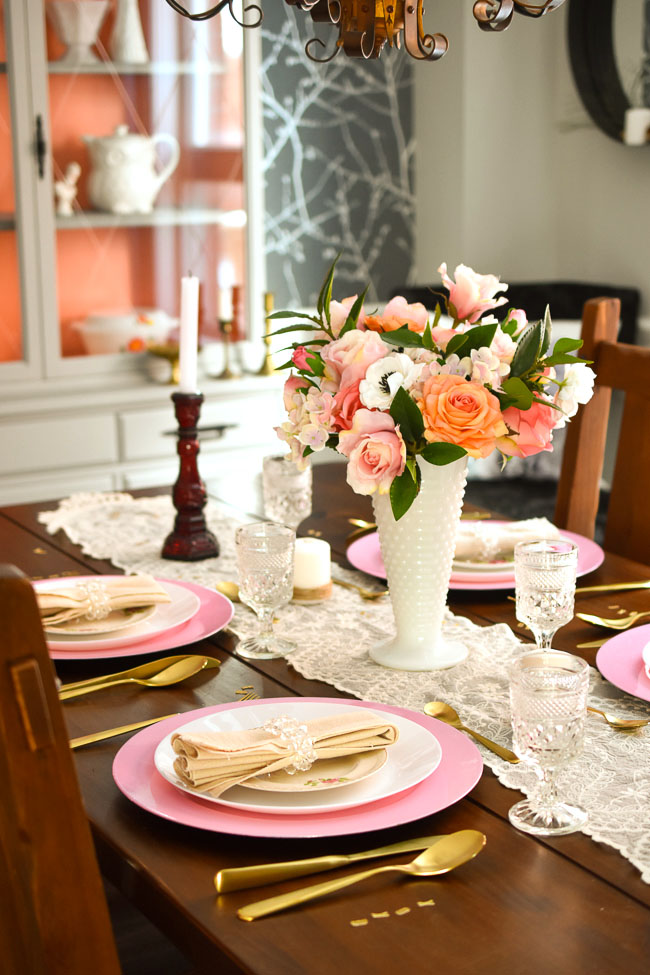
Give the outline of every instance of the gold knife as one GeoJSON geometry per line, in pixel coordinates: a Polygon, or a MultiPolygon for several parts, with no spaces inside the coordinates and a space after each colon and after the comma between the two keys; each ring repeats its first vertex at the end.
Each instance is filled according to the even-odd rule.
{"type": "Polygon", "coordinates": [[[642,581],[605,584],[599,585],[580,587],[576,587],[575,593],[601,592],[618,591],[638,589],[650,589],[650,580],[642,581]]]}
{"type": "Polygon", "coordinates": [[[594,648],[598,648],[602,646],[607,642],[612,639],[614,634],[612,635],[598,640],[577,644],[577,648],[581,649],[594,648]]]}
{"type": "Polygon", "coordinates": [[[137,730],[172,717],[176,717],[178,713],[155,718],[111,729],[72,739],[69,743],[71,749],[75,749],[85,745],[108,739],[133,731],[137,730]]]}
{"type": "Polygon", "coordinates": [[[236,868],[226,868],[217,872],[214,879],[215,887],[219,893],[228,893],[232,891],[270,884],[283,880],[326,871],[367,859],[377,858],[410,851],[423,850],[439,841],[442,836],[425,836],[362,852],[345,855],[331,855],[292,861],[265,864],[236,868]]]}

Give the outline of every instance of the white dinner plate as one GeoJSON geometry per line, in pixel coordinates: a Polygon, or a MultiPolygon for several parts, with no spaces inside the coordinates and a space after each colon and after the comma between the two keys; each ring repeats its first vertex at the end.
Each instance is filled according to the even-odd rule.
{"type": "Polygon", "coordinates": [[[156,605],[148,605],[134,608],[113,610],[104,618],[95,620],[84,617],[69,620],[57,625],[44,625],[45,633],[54,637],[61,637],[65,639],[73,637],[95,638],[134,626],[151,618],[156,610],[156,605]]]}
{"type": "MultiPolygon", "coordinates": [[[[154,764],[161,776],[178,789],[201,801],[259,813],[304,815],[336,811],[384,799],[413,787],[432,773],[442,758],[441,748],[432,731],[401,715],[394,714],[391,718],[399,732],[398,740],[387,748],[388,758],[383,766],[362,780],[328,791],[288,793],[257,791],[235,786],[216,798],[187,787],[174,772],[173,764],[176,757],[171,745],[171,733],[161,740],[155,751],[154,764]]],[[[279,704],[271,702],[240,709],[238,701],[230,709],[206,715],[175,729],[173,733],[238,731],[258,727],[281,714],[287,714],[302,722],[353,708],[365,715],[365,711],[346,702],[297,702],[279,704]]]]}
{"type": "MultiPolygon", "coordinates": [[[[143,640],[181,625],[191,619],[199,609],[201,602],[196,594],[183,586],[164,580],[157,580],[170,596],[170,602],[157,605],[149,619],[132,625],[112,635],[98,638],[87,635],[52,635],[48,633],[46,638],[50,650],[81,651],[110,649],[143,640]]],[[[110,576],[87,576],[65,579],[72,585],[90,581],[110,581],[110,576]]],[[[32,584],[37,591],[52,585],[52,580],[36,580],[32,584]]]]}

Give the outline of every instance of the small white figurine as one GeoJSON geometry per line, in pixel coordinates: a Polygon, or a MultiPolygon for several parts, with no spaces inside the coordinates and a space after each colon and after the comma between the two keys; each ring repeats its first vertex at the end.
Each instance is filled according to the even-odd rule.
{"type": "Polygon", "coordinates": [[[81,172],[81,165],[73,160],[66,168],[63,179],[59,180],[54,183],[54,189],[57,201],[56,208],[57,215],[64,216],[71,216],[73,212],[72,205],[76,197],[78,189],[77,183],[81,172]]]}

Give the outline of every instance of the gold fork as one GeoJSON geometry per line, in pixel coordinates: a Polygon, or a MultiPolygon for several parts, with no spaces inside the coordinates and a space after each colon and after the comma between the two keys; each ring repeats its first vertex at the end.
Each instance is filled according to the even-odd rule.
{"type": "Polygon", "coordinates": [[[606,618],[596,615],[581,613],[575,614],[578,618],[586,622],[616,630],[625,630],[631,627],[640,619],[650,615],[650,611],[634,611],[625,616],[610,618],[606,618]]]}
{"type": "Polygon", "coordinates": [[[363,599],[370,600],[376,600],[388,594],[388,590],[386,589],[372,590],[361,587],[353,583],[336,578],[332,578],[332,582],[343,587],[356,591],[363,599]]]}

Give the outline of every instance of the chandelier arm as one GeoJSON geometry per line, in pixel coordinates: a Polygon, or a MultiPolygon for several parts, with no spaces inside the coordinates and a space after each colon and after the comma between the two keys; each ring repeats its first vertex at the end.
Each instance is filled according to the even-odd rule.
{"type": "Polygon", "coordinates": [[[239,21],[233,10],[232,4],[234,0],[222,0],[215,6],[206,10],[194,14],[190,12],[179,3],[178,0],[164,0],[175,12],[192,21],[199,22],[210,19],[217,15],[228,6],[232,17],[242,28],[253,28],[257,27],[262,23],[263,15],[261,8],[255,4],[250,4],[244,8],[243,13],[246,14],[250,11],[256,11],[259,15],[255,21],[247,23],[239,21]]]}
{"type": "Polygon", "coordinates": [[[523,0],[515,0],[516,11],[524,16],[535,18],[539,18],[547,13],[559,8],[566,0],[546,0],[542,5],[528,3],[523,0]]]}
{"type": "Polygon", "coordinates": [[[263,20],[263,13],[261,8],[256,4],[251,3],[243,7],[242,15],[243,19],[250,11],[255,11],[258,15],[257,19],[254,21],[245,22],[242,18],[241,22],[234,12],[232,4],[233,4],[233,0],[228,0],[228,4],[231,16],[236,23],[243,28],[256,28],[260,26],[263,20]]]}
{"type": "Polygon", "coordinates": [[[424,34],[423,21],[423,0],[417,0],[416,7],[411,0],[405,0],[404,15],[404,41],[407,52],[415,59],[432,61],[440,59],[447,51],[449,46],[447,37],[441,33],[432,34],[424,34]]]}
{"type": "Polygon", "coordinates": [[[480,28],[485,31],[502,31],[508,28],[512,20],[515,8],[514,4],[514,0],[476,0],[473,9],[473,14],[480,28]]]}
{"type": "Polygon", "coordinates": [[[307,43],[305,47],[305,53],[310,60],[316,63],[322,64],[330,62],[338,55],[340,48],[338,44],[336,45],[332,54],[326,57],[322,58],[315,57],[310,51],[310,47],[314,45],[318,45],[323,48],[327,47],[325,44],[319,37],[312,37],[307,43]]]}

